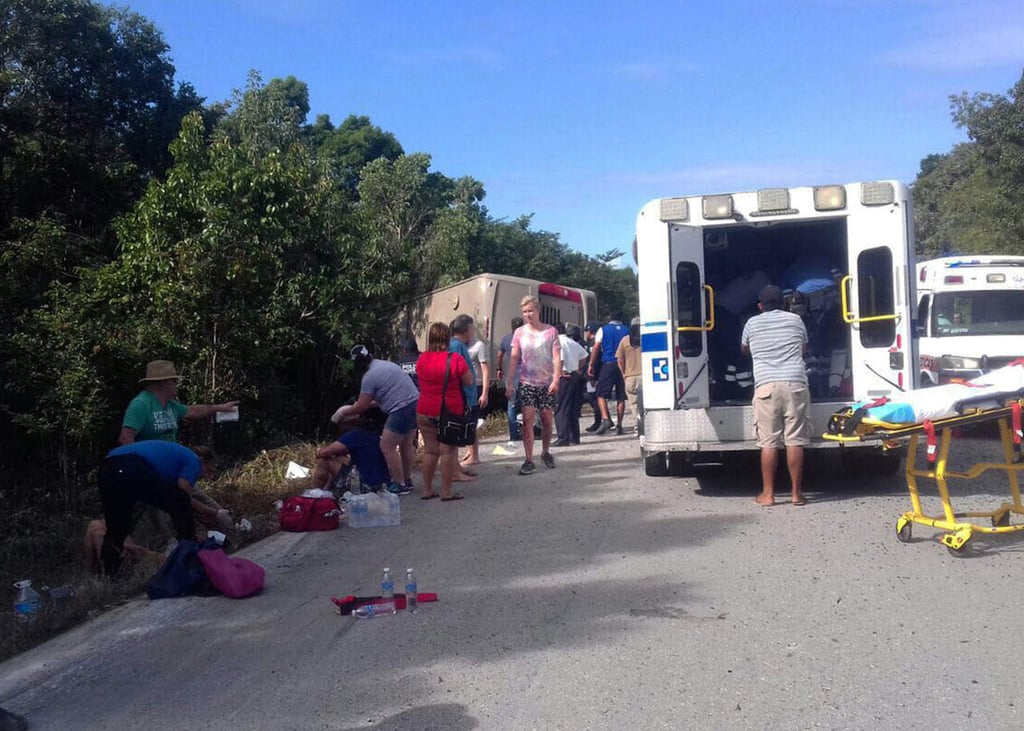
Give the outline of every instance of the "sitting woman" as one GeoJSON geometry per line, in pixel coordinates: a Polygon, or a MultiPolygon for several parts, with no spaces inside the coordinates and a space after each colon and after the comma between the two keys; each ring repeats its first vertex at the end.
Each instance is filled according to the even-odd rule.
{"type": "Polygon", "coordinates": [[[433,489],[433,478],[439,463],[441,467],[441,501],[462,500],[461,494],[451,492],[451,487],[457,468],[457,447],[438,442],[438,426],[443,396],[447,410],[454,414],[461,414],[466,410],[461,387],[470,385],[473,381],[473,374],[462,357],[451,355],[448,351],[451,334],[449,326],[440,322],[434,322],[429,328],[427,351],[420,355],[416,365],[416,371],[420,389],[420,395],[417,407],[417,423],[423,440],[424,454],[422,459],[423,489],[422,499],[431,499],[438,495],[433,489]],[[447,372],[447,389],[444,386],[447,372]]]}
{"type": "Polygon", "coordinates": [[[387,464],[380,446],[380,432],[372,428],[376,417],[381,416],[378,409],[360,414],[339,416],[337,422],[340,432],[336,441],[316,451],[316,461],[312,478],[312,487],[331,490],[347,477],[353,466],[358,470],[361,482],[360,492],[376,491],[390,484],[391,480],[387,464]]]}

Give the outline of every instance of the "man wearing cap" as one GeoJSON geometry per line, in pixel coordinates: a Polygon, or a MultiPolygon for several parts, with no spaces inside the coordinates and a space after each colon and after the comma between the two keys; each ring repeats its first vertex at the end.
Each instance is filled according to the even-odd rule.
{"type": "Polygon", "coordinates": [[[580,444],[580,430],[578,409],[582,380],[582,370],[585,365],[588,355],[585,349],[568,335],[565,325],[560,322],[556,324],[562,356],[562,370],[555,413],[555,422],[558,439],[552,444],[559,447],[580,444]]]}
{"type": "Polygon", "coordinates": [[[389,470],[391,481],[387,488],[389,492],[400,495],[412,493],[413,485],[411,477],[415,457],[416,407],[420,392],[399,365],[386,360],[375,359],[364,345],[354,345],[350,352],[357,374],[361,375],[360,395],[354,404],[343,406],[336,411],[331,420],[336,424],[345,418],[363,413],[376,405],[386,414],[386,423],[379,443],[389,470]]]}
{"type": "Polygon", "coordinates": [[[754,382],[753,413],[755,437],[761,450],[762,492],[755,498],[758,504],[767,507],[775,504],[775,477],[779,450],[785,448],[792,489],[792,504],[806,505],[802,489],[804,447],[810,443],[811,428],[809,388],[804,360],[808,339],[805,325],[799,316],[782,310],[782,293],[778,286],[770,285],[762,289],[759,296],[759,314],[751,318],[744,327],[741,338],[741,349],[752,357],[754,382]]]}
{"type": "Polygon", "coordinates": [[[139,383],[146,386],[129,404],[125,413],[118,442],[122,446],[138,441],[157,440],[176,442],[180,419],[201,419],[208,418],[218,412],[230,412],[237,408],[238,400],[217,405],[185,405],[176,400],[178,383],[181,378],[176,372],[174,364],[165,360],[156,360],[147,364],[145,376],[139,383]]]}

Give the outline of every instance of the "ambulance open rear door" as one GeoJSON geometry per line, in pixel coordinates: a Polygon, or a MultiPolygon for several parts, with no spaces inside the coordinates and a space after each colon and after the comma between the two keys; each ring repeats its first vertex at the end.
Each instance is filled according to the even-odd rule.
{"type": "Polygon", "coordinates": [[[675,383],[673,409],[707,408],[710,404],[710,374],[708,366],[708,333],[714,329],[714,291],[706,284],[704,274],[704,229],[697,227],[672,224],[669,228],[670,271],[670,298],[674,320],[673,340],[675,359],[675,383]]]}
{"type": "Polygon", "coordinates": [[[915,361],[913,357],[912,323],[914,266],[912,245],[907,244],[912,229],[910,201],[905,187],[886,182],[861,184],[861,204],[848,219],[848,272],[841,284],[842,318],[851,329],[850,367],[853,378],[853,394],[856,399],[895,397],[899,392],[914,388],[915,361]]]}

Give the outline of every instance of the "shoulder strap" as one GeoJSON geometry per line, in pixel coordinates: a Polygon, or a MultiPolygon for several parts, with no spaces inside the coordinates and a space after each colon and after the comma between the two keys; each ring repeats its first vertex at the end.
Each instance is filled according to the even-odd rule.
{"type": "Polygon", "coordinates": [[[447,385],[449,377],[452,353],[447,353],[445,373],[443,381],[441,401],[441,410],[445,410],[445,398],[447,390],[447,385]]]}

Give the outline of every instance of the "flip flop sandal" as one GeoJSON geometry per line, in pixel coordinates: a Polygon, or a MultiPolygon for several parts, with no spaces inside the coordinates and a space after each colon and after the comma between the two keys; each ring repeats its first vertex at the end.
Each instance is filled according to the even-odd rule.
{"type": "Polygon", "coordinates": [[[465,498],[459,493],[454,493],[453,495],[447,498],[442,497],[441,500],[443,502],[447,502],[461,500],[465,498]]]}
{"type": "Polygon", "coordinates": [[[425,495],[421,496],[421,500],[428,500],[433,499],[439,497],[439,493],[431,493],[433,494],[425,495]]]}

